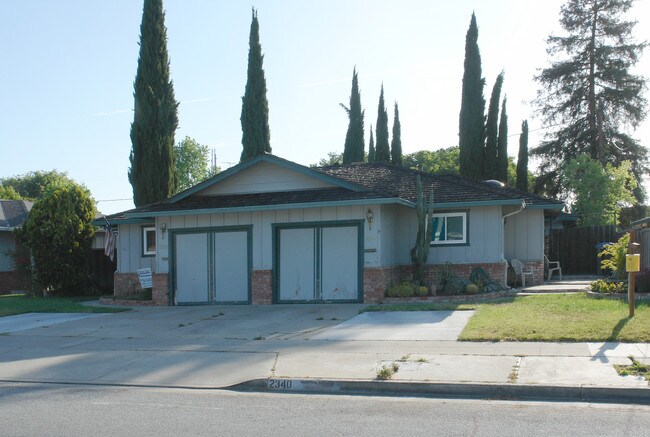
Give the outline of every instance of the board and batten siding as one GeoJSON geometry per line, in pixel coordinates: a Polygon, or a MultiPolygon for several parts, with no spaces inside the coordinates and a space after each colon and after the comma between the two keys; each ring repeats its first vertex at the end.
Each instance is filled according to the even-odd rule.
{"type": "Polygon", "coordinates": [[[524,261],[539,261],[543,259],[544,249],[544,213],[542,209],[527,209],[522,212],[506,218],[504,244],[504,255],[507,260],[515,258],[524,261]]]}
{"type": "MultiPolygon", "coordinates": [[[[344,206],[336,207],[294,209],[233,213],[222,213],[160,217],[156,218],[157,242],[157,251],[155,259],[155,271],[161,273],[169,272],[170,255],[169,250],[170,245],[169,240],[170,230],[201,228],[218,228],[232,226],[252,225],[252,262],[254,270],[270,270],[273,266],[273,224],[278,223],[329,222],[365,219],[365,213],[368,209],[361,206],[344,206]],[[163,239],[160,227],[162,223],[166,224],[167,230],[163,239]]],[[[120,225],[120,243],[124,237],[124,242],[130,250],[120,250],[120,260],[119,264],[120,272],[135,272],[136,268],[151,267],[143,264],[141,253],[141,225],[120,225]],[[129,258],[129,253],[136,255],[129,258]]],[[[368,240],[368,233],[375,232],[375,237],[370,237],[371,242],[377,239],[375,225],[370,232],[365,222],[364,234],[368,240]]],[[[153,262],[154,257],[144,258],[144,263],[153,262]]],[[[377,261],[371,261],[375,266],[377,261]]],[[[375,211],[377,207],[370,207],[375,211]]]]}
{"type": "MultiPolygon", "coordinates": [[[[142,229],[143,225],[139,224],[126,224],[124,225],[119,225],[118,230],[117,246],[118,250],[118,272],[122,273],[133,272],[141,268],[151,268],[153,272],[157,272],[156,265],[156,257],[152,256],[142,256],[142,229]]],[[[157,234],[157,246],[161,244],[160,237],[160,232],[158,229],[157,234]]]]}
{"type": "MultiPolygon", "coordinates": [[[[447,246],[439,245],[431,247],[427,264],[443,264],[447,262],[454,264],[477,263],[492,263],[501,262],[501,239],[503,234],[501,223],[501,206],[491,206],[489,207],[476,207],[468,209],[469,233],[469,245],[453,246],[447,246]]],[[[396,250],[397,264],[410,264],[410,250],[414,244],[417,233],[417,218],[415,209],[399,208],[395,234],[399,234],[396,250]]],[[[465,209],[456,209],[452,210],[435,210],[434,213],[440,213],[463,210],[465,209]]]]}
{"type": "Polygon", "coordinates": [[[263,162],[251,168],[245,169],[234,175],[197,193],[202,196],[271,192],[317,189],[334,187],[334,185],[326,182],[290,169],[284,168],[274,164],[263,162]]]}

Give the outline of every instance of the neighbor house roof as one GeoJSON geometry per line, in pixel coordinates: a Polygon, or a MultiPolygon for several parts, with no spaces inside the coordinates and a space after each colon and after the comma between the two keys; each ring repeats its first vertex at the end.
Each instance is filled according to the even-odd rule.
{"type": "Polygon", "coordinates": [[[24,200],[0,200],[0,230],[7,231],[19,226],[27,219],[29,212],[33,206],[33,202],[24,200]]]}
{"type": "Polygon", "coordinates": [[[259,155],[164,201],[140,207],[107,217],[112,223],[141,220],[155,216],[191,213],[231,212],[276,209],[280,207],[293,208],[393,203],[413,207],[416,203],[416,180],[419,175],[425,191],[433,190],[436,208],[445,208],[494,205],[519,205],[524,204],[528,207],[560,210],[564,206],[563,202],[480,181],[473,181],[457,175],[435,175],[384,164],[355,164],[314,168],[306,167],[272,155],[259,155]],[[270,162],[329,183],[334,186],[325,188],[290,191],[276,191],[245,194],[201,195],[201,191],[263,161],[270,162]]]}

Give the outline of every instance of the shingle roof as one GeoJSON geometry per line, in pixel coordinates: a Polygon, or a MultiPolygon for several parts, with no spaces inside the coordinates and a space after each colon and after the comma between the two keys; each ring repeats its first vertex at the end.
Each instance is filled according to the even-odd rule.
{"type": "MultiPolygon", "coordinates": [[[[485,182],[475,181],[456,175],[435,175],[384,164],[354,164],[310,169],[273,156],[266,156],[257,160],[267,160],[296,167],[304,173],[311,173],[312,177],[326,177],[331,181],[341,181],[340,187],[306,190],[208,196],[200,194],[200,190],[194,190],[193,194],[173,197],[155,204],[143,206],[110,216],[111,220],[130,217],[150,217],[146,214],[160,215],[166,212],[233,209],[246,208],[264,208],[276,206],[350,201],[355,202],[386,200],[397,203],[416,203],[416,179],[419,174],[425,191],[433,190],[435,203],[449,209],[457,205],[463,207],[488,203],[495,204],[517,204],[523,200],[529,206],[535,205],[543,208],[561,209],[563,203],[559,201],[505,187],[501,187],[485,182]]],[[[230,170],[232,174],[236,174],[239,168],[247,168],[245,163],[230,170]]],[[[220,179],[213,182],[204,182],[199,186],[203,189],[207,183],[219,183],[220,179]]]]}
{"type": "Polygon", "coordinates": [[[346,165],[321,167],[317,169],[327,174],[364,187],[368,189],[413,202],[417,201],[416,190],[416,179],[419,174],[425,192],[433,190],[435,203],[441,203],[480,202],[493,201],[525,200],[527,205],[553,205],[562,206],[563,202],[506,187],[501,187],[482,181],[475,181],[455,174],[431,174],[385,164],[375,164],[362,163],[346,165]]]}
{"type": "Polygon", "coordinates": [[[33,206],[33,202],[22,200],[0,200],[0,228],[13,228],[22,224],[27,219],[29,212],[33,206]]]}
{"type": "Polygon", "coordinates": [[[124,213],[135,212],[141,213],[169,211],[208,209],[219,209],[258,206],[286,205],[308,203],[353,200],[378,199],[386,196],[380,193],[370,191],[356,192],[339,187],[335,188],[316,189],[296,191],[268,192],[245,194],[210,196],[196,195],[182,199],[173,203],[158,203],[141,207],[124,213]]]}

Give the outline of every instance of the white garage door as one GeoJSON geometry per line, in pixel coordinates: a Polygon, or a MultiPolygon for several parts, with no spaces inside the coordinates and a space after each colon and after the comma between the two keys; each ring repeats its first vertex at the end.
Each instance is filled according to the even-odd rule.
{"type": "Polygon", "coordinates": [[[173,281],[174,303],[179,304],[224,303],[250,303],[250,229],[238,229],[236,230],[211,230],[203,232],[193,232],[189,233],[177,232],[173,235],[174,254],[173,267],[173,281]]]}
{"type": "Polygon", "coordinates": [[[359,255],[360,235],[359,226],[325,225],[321,226],[294,228],[280,228],[278,236],[278,275],[276,295],[279,302],[317,302],[340,301],[356,302],[361,300],[360,293],[361,288],[360,279],[361,261],[359,255]]]}

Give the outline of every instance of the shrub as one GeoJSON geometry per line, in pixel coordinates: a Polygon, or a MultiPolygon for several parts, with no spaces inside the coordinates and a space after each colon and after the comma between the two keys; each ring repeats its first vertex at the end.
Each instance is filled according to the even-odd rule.
{"type": "Polygon", "coordinates": [[[625,278],[626,256],[629,240],[629,234],[625,234],[615,243],[605,245],[603,250],[597,255],[600,257],[607,257],[602,260],[600,268],[604,270],[608,268],[615,272],[615,277],[620,279],[625,278]]]}
{"type": "Polygon", "coordinates": [[[418,295],[419,287],[411,282],[403,282],[398,284],[392,285],[386,290],[385,295],[387,297],[409,297],[418,295]]]}
{"type": "Polygon", "coordinates": [[[595,281],[590,284],[590,289],[595,292],[605,294],[623,293],[627,291],[627,284],[623,282],[617,282],[605,279],[600,279],[595,281]]]}
{"type": "Polygon", "coordinates": [[[94,217],[94,205],[86,189],[75,184],[69,184],[54,189],[35,202],[27,220],[17,234],[19,240],[32,250],[36,280],[41,288],[53,294],[74,294],[80,292],[88,283],[88,255],[94,230],[91,223],[94,217]]]}

